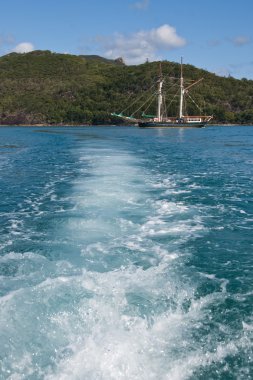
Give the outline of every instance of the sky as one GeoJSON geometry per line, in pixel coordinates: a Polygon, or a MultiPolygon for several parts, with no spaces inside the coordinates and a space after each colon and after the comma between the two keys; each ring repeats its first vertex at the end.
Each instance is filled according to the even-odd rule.
{"type": "Polygon", "coordinates": [[[112,59],[122,57],[125,63],[130,65],[142,63],[148,61],[165,60],[179,62],[182,56],[184,62],[209,71],[221,76],[232,76],[236,78],[242,78],[253,79],[253,0],[73,0],[0,0],[0,56],[14,52],[23,53],[35,50],[49,50],[59,53],[66,53],[78,55],[85,54],[95,54],[112,59]]]}

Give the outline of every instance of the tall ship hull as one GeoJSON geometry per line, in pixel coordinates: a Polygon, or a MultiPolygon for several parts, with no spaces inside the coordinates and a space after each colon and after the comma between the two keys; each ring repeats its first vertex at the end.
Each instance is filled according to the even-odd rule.
{"type": "Polygon", "coordinates": [[[142,121],[144,122],[139,122],[138,125],[141,128],[201,128],[205,127],[207,123],[180,123],[162,122],[148,122],[142,121]]]}
{"type": "MultiPolygon", "coordinates": [[[[185,85],[183,75],[183,69],[182,58],[181,61],[181,75],[179,79],[179,101],[178,116],[168,116],[167,113],[166,96],[163,88],[165,80],[162,74],[161,63],[160,66],[160,70],[155,93],[153,95],[156,102],[156,115],[146,115],[147,107],[147,101],[144,101],[142,113],[139,117],[137,113],[140,113],[142,107],[139,108],[129,116],[125,116],[125,111],[131,107],[131,103],[126,109],[120,113],[112,113],[112,115],[127,121],[131,121],[136,124],[141,128],[202,128],[206,126],[213,117],[214,116],[201,115],[200,113],[197,115],[188,115],[186,109],[186,98],[190,99],[198,109],[200,111],[201,111],[200,107],[196,103],[189,94],[189,90],[203,79],[202,78],[187,85],[185,85]]],[[[149,104],[152,104],[152,98],[148,97],[149,104]]],[[[137,103],[135,99],[133,103],[137,103]]],[[[177,93],[172,100],[176,97],[177,93]]]]}
{"type": "Polygon", "coordinates": [[[207,117],[196,116],[194,117],[185,117],[181,119],[173,118],[168,119],[159,121],[159,120],[154,120],[139,121],[137,125],[141,128],[201,128],[205,127],[208,123],[210,119],[207,117]]]}

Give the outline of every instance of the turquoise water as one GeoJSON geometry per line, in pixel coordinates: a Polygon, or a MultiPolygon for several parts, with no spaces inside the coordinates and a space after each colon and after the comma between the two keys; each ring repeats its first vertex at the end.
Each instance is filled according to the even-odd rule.
{"type": "Polygon", "coordinates": [[[0,367],[0,379],[148,380],[217,379],[253,379],[253,233],[253,127],[210,127],[203,129],[142,130],[134,127],[41,128],[12,128],[0,128],[0,367]]]}

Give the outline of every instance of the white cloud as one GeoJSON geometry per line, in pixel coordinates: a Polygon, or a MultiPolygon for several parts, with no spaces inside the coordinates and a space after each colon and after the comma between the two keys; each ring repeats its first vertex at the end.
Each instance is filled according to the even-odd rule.
{"type": "Polygon", "coordinates": [[[236,37],[232,40],[232,41],[235,46],[242,46],[247,44],[250,43],[250,38],[246,36],[238,36],[236,37]]]}
{"type": "Polygon", "coordinates": [[[30,52],[34,50],[34,47],[32,43],[28,42],[23,42],[21,43],[20,43],[13,48],[12,51],[18,53],[26,53],[30,52]]]}
{"type": "Polygon", "coordinates": [[[97,41],[102,47],[104,49],[104,53],[106,57],[114,59],[122,56],[126,63],[131,64],[136,64],[145,62],[147,58],[151,61],[154,60],[159,59],[158,55],[160,55],[163,51],[167,51],[184,46],[186,44],[186,40],[178,35],[175,28],[167,24],[147,31],[140,31],[134,34],[130,35],[117,34],[106,39],[102,38],[98,38],[97,41]]]}
{"type": "Polygon", "coordinates": [[[132,4],[132,7],[136,9],[143,10],[148,8],[149,4],[149,0],[141,0],[143,1],[138,1],[132,4]]]}

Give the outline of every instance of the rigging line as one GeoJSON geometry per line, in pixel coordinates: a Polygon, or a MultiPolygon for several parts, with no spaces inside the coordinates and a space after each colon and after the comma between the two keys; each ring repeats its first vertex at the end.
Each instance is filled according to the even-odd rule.
{"type": "Polygon", "coordinates": [[[177,97],[180,90],[179,88],[178,90],[171,100],[167,107],[167,110],[169,108],[173,101],[174,101],[175,97],[177,97]]]}
{"type": "Polygon", "coordinates": [[[128,104],[128,100],[132,97],[132,94],[130,93],[126,100],[126,101],[128,104]]]}
{"type": "Polygon", "coordinates": [[[171,87],[178,86],[178,83],[173,82],[171,77],[167,75],[166,75],[163,77],[165,86],[167,85],[168,88],[171,84],[171,87]]]}
{"type": "Polygon", "coordinates": [[[146,104],[147,104],[148,101],[153,97],[154,97],[155,94],[152,94],[147,100],[147,101],[142,104],[136,111],[131,114],[131,117],[136,113],[146,104]]]}
{"type": "Polygon", "coordinates": [[[199,110],[201,113],[202,111],[202,110],[194,100],[189,94],[188,92],[187,95],[199,110]]]}
{"type": "MultiPolygon", "coordinates": [[[[150,102],[144,110],[143,113],[145,113],[152,103],[153,100],[152,97],[150,102]]],[[[155,95],[157,94],[153,94],[153,98],[155,95]]]]}
{"type": "MultiPolygon", "coordinates": [[[[124,109],[121,111],[122,114],[130,108],[136,103],[140,100],[141,100],[144,95],[143,93],[141,96],[141,97],[136,98],[132,103],[129,104],[131,105],[129,105],[124,109]]],[[[129,97],[128,100],[130,97],[129,95],[129,97]]]]}
{"type": "Polygon", "coordinates": [[[183,100],[183,106],[184,114],[188,114],[187,108],[187,104],[186,97],[184,97],[183,100]]]}
{"type": "Polygon", "coordinates": [[[165,86],[164,87],[168,88],[166,89],[171,89],[175,87],[178,87],[178,84],[176,83],[173,84],[169,83],[165,83],[165,86]]]}
{"type": "MultiPolygon", "coordinates": [[[[122,114],[130,108],[136,103],[142,99],[145,95],[145,93],[143,93],[140,97],[136,98],[133,102],[120,112],[122,113],[122,114]]],[[[149,89],[149,92],[156,84],[155,82],[149,89]]],[[[131,95],[127,98],[129,99],[131,95]]],[[[144,105],[146,103],[145,101],[144,105]]]]}
{"type": "Polygon", "coordinates": [[[166,95],[165,96],[167,99],[172,97],[172,95],[174,100],[175,95],[177,95],[178,94],[180,89],[178,85],[179,84],[174,84],[170,85],[170,83],[168,86],[168,84],[163,87],[165,87],[165,91],[166,95]]]}

